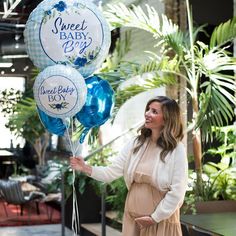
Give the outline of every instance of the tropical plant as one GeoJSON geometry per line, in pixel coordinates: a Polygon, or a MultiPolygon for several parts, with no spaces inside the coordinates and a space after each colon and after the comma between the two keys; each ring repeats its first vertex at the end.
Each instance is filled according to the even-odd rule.
{"type": "Polygon", "coordinates": [[[27,141],[33,146],[38,157],[38,164],[42,166],[45,164],[45,158],[46,148],[48,147],[49,139],[49,133],[45,130],[40,121],[36,109],[36,104],[34,100],[29,96],[18,91],[16,91],[12,90],[7,90],[3,91],[0,102],[2,106],[1,111],[8,117],[8,121],[6,127],[17,137],[23,137],[27,141]]]}
{"type": "Polygon", "coordinates": [[[202,158],[202,148],[201,141],[211,141],[213,137],[213,132],[212,127],[218,126],[220,127],[232,121],[234,114],[233,108],[236,104],[236,99],[234,95],[236,87],[235,78],[232,73],[236,68],[236,61],[229,49],[230,44],[232,43],[236,35],[236,17],[216,27],[211,35],[209,44],[197,40],[198,33],[203,30],[203,25],[197,28],[193,28],[193,22],[190,11],[189,2],[190,1],[186,0],[187,11],[188,15],[188,32],[181,31],[180,28],[164,15],[160,16],[154,8],[146,5],[146,12],[139,6],[134,6],[128,7],[121,3],[116,5],[108,5],[108,9],[105,12],[105,16],[113,27],[134,27],[151,33],[156,41],[156,48],[161,51],[161,55],[152,52],[150,61],[145,65],[139,65],[137,71],[141,74],[145,72],[162,72],[162,78],[168,77],[174,75],[179,78],[187,81],[186,89],[191,98],[193,119],[189,125],[189,131],[192,130],[193,142],[193,148],[195,164],[195,168],[198,174],[198,180],[201,186],[202,158]]]}
{"type": "Polygon", "coordinates": [[[206,160],[206,164],[203,165],[203,172],[202,179],[203,183],[201,187],[197,186],[196,171],[195,173],[192,169],[189,174],[189,188],[185,197],[185,206],[182,211],[191,210],[194,214],[196,211],[195,204],[200,201],[223,200],[236,200],[236,168],[235,164],[236,156],[235,141],[235,137],[236,127],[232,125],[228,126],[214,128],[216,139],[219,143],[218,147],[210,148],[204,153],[205,159],[212,157],[220,156],[220,162],[216,163],[206,160]],[[196,190],[198,191],[196,195],[196,190]]]}

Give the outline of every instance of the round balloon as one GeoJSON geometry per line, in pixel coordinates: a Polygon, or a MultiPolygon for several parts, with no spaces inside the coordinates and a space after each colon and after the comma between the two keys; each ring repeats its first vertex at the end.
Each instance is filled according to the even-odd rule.
{"type": "Polygon", "coordinates": [[[46,114],[55,118],[65,118],[74,116],[82,107],[86,101],[87,89],[84,78],[82,76],[77,70],[69,66],[59,65],[54,65],[47,68],[40,73],[36,78],[33,89],[35,101],[39,109],[46,113],[46,114]]]}
{"type": "Polygon", "coordinates": [[[81,144],[84,140],[84,139],[90,128],[104,124],[110,117],[114,106],[114,92],[109,83],[105,80],[104,80],[97,76],[94,76],[90,77],[85,80],[87,88],[87,96],[86,101],[84,105],[80,111],[75,115],[78,120],[85,128],[80,138],[80,140],[81,144]]]}
{"type": "Polygon", "coordinates": [[[56,118],[49,116],[38,108],[37,107],[38,112],[41,122],[43,125],[50,133],[55,134],[59,136],[63,136],[66,129],[67,128],[62,119],[58,118],[56,118]]]}
{"type": "Polygon", "coordinates": [[[110,38],[111,38],[109,26],[104,17],[96,5],[88,1],[82,0],[68,0],[64,1],[54,0],[45,0],[39,4],[29,16],[24,32],[24,36],[27,52],[34,65],[40,69],[43,69],[50,65],[61,64],[70,65],[78,70],[85,78],[92,74],[95,70],[99,68],[107,56],[110,45],[110,38]]]}

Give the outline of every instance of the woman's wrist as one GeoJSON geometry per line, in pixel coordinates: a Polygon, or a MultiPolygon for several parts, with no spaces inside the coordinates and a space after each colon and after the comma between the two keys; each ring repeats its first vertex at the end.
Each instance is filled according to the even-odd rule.
{"type": "Polygon", "coordinates": [[[153,215],[149,215],[149,216],[155,224],[156,223],[157,223],[152,216],[153,215]]]}
{"type": "Polygon", "coordinates": [[[92,172],[92,167],[89,165],[85,165],[83,169],[83,172],[90,176],[91,176],[92,172]]]}

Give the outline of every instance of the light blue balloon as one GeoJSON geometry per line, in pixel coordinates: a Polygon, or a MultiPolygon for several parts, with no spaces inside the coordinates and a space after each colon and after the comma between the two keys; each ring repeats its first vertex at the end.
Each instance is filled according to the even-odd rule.
{"type": "Polygon", "coordinates": [[[111,116],[114,105],[114,92],[109,83],[105,80],[104,80],[97,76],[91,76],[85,80],[87,88],[87,96],[86,101],[84,105],[80,111],[76,115],[76,117],[80,123],[84,126],[84,130],[80,138],[80,143],[84,142],[84,139],[88,132],[92,127],[96,127],[100,126],[106,122],[111,116]]]}
{"type": "Polygon", "coordinates": [[[85,104],[87,91],[85,80],[79,72],[79,71],[70,66],[60,65],[55,65],[48,67],[38,74],[35,80],[33,88],[34,96],[37,106],[44,112],[48,115],[56,118],[60,118],[64,119],[68,117],[73,117],[82,107],[85,104]]]}
{"type": "Polygon", "coordinates": [[[66,125],[64,123],[62,119],[58,118],[56,118],[49,116],[37,107],[38,112],[41,122],[43,125],[50,133],[55,134],[59,136],[63,136],[66,129],[66,125]]]}
{"type": "Polygon", "coordinates": [[[86,78],[92,74],[96,70],[101,67],[109,51],[111,39],[111,34],[108,23],[102,13],[96,5],[89,1],[85,0],[63,0],[44,0],[34,9],[28,18],[24,32],[24,36],[27,53],[35,66],[42,70],[49,66],[60,64],[69,65],[75,68],[86,78]]]}

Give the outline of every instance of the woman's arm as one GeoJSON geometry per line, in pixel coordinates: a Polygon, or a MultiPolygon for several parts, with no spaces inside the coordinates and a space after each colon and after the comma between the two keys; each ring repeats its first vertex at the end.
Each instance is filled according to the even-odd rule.
{"type": "Polygon", "coordinates": [[[186,152],[184,147],[181,143],[181,145],[178,145],[175,151],[175,156],[173,156],[174,160],[174,164],[173,173],[168,174],[172,174],[172,178],[171,183],[169,187],[169,191],[167,192],[165,196],[160,202],[151,216],[156,222],[159,222],[170,217],[177,209],[179,207],[182,205],[187,187],[188,173],[188,161],[186,156],[186,152]]]}
{"type": "Polygon", "coordinates": [[[92,167],[89,165],[87,165],[82,157],[71,157],[70,160],[70,164],[72,169],[75,170],[80,171],[90,176],[91,176],[92,171],[92,167]]]}
{"type": "Polygon", "coordinates": [[[97,180],[104,182],[110,182],[122,176],[123,176],[125,162],[130,154],[130,153],[133,148],[133,139],[129,142],[123,147],[118,156],[114,159],[110,165],[106,166],[93,166],[87,165],[81,157],[71,158],[70,162],[72,169],[74,169],[85,173],[97,180]]]}
{"type": "Polygon", "coordinates": [[[92,168],[92,172],[91,177],[97,180],[102,181],[107,183],[112,181],[124,175],[124,167],[126,162],[129,157],[131,152],[133,149],[134,140],[132,140],[126,144],[119,153],[117,157],[113,159],[112,163],[110,165],[106,166],[93,166],[92,168]]]}

